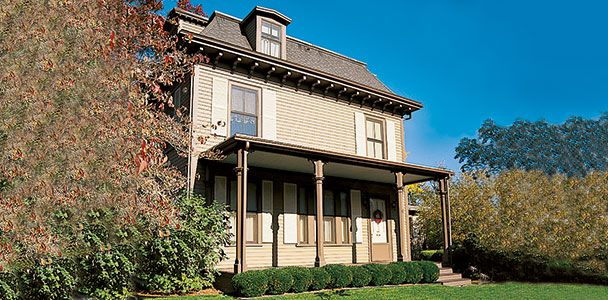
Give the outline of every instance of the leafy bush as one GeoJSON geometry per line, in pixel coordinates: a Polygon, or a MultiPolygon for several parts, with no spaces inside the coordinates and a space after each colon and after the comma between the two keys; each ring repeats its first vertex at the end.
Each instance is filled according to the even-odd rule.
{"type": "Polygon", "coordinates": [[[407,262],[403,264],[403,265],[405,272],[405,279],[404,283],[410,284],[414,284],[418,283],[422,280],[423,276],[423,271],[419,264],[415,262],[407,262]]]}
{"type": "Polygon", "coordinates": [[[330,281],[328,287],[333,288],[342,288],[350,285],[352,281],[352,276],[351,269],[344,265],[334,264],[330,265],[327,265],[323,267],[327,272],[330,276],[330,281]]]}
{"type": "Polygon", "coordinates": [[[424,283],[431,283],[436,282],[439,277],[439,269],[437,265],[436,266],[434,262],[426,261],[420,261],[416,262],[422,270],[423,277],[422,278],[421,282],[424,283]]]}
{"type": "Polygon", "coordinates": [[[268,279],[268,287],[267,294],[278,295],[283,294],[287,292],[292,288],[294,280],[289,269],[281,268],[274,269],[267,269],[263,271],[268,279]]]}
{"type": "Polygon", "coordinates": [[[321,290],[327,288],[331,280],[330,274],[323,268],[311,268],[310,271],[311,271],[312,279],[312,283],[310,287],[310,290],[321,290]]]}
{"type": "Polygon", "coordinates": [[[386,265],[374,264],[368,264],[363,266],[370,272],[372,278],[370,284],[374,286],[382,286],[387,284],[391,281],[392,274],[390,270],[386,265]]]}
{"type": "Polygon", "coordinates": [[[387,268],[390,270],[391,276],[389,283],[393,285],[398,285],[404,283],[406,278],[406,271],[404,266],[405,262],[393,262],[389,264],[388,263],[387,268]]]}
{"type": "Polygon", "coordinates": [[[209,205],[205,204],[205,200],[197,196],[182,196],[179,200],[177,205],[180,210],[180,216],[183,225],[178,229],[162,231],[162,236],[145,243],[140,250],[138,275],[141,282],[140,289],[165,292],[178,292],[183,293],[211,286],[215,278],[214,266],[222,257],[220,246],[227,242],[228,236],[224,223],[227,218],[224,208],[216,203],[209,205]]]}
{"type": "Polygon", "coordinates": [[[474,235],[470,235],[463,241],[455,243],[452,249],[453,267],[457,272],[462,272],[464,277],[475,278],[482,274],[488,275],[491,280],[502,281],[510,280],[515,281],[587,283],[592,284],[608,284],[608,276],[605,271],[608,260],[558,260],[539,255],[528,253],[499,251],[494,249],[488,249],[482,246],[474,235]]]}
{"type": "Polygon", "coordinates": [[[75,287],[75,280],[70,273],[62,264],[65,261],[60,261],[49,259],[45,259],[44,265],[38,264],[28,269],[19,271],[19,290],[21,298],[28,299],[48,299],[52,300],[59,299],[69,299],[75,287]]]}
{"type": "Polygon", "coordinates": [[[131,277],[134,271],[134,267],[127,257],[117,250],[109,250],[111,251],[96,252],[86,256],[80,263],[79,267],[81,273],[79,283],[81,292],[95,299],[113,299],[122,298],[129,293],[129,289],[131,285],[131,277]]]}
{"type": "Polygon", "coordinates": [[[443,250],[422,250],[420,253],[420,259],[426,261],[441,262],[443,257],[443,250]]]}
{"type": "Polygon", "coordinates": [[[16,294],[12,287],[4,280],[4,276],[0,276],[0,300],[16,300],[17,298],[16,294]]]}
{"type": "Polygon", "coordinates": [[[361,266],[351,266],[352,280],[351,286],[356,287],[361,287],[366,286],[370,283],[371,279],[372,279],[371,274],[365,267],[361,266]]]}
{"type": "Polygon", "coordinates": [[[257,297],[265,294],[268,289],[268,275],[265,271],[259,270],[252,270],[241,273],[235,275],[232,279],[232,283],[237,293],[243,296],[248,297],[257,297]]]}
{"type": "Polygon", "coordinates": [[[310,287],[313,281],[313,278],[310,269],[305,267],[286,267],[287,271],[288,269],[293,278],[293,284],[291,290],[292,292],[299,293],[309,290],[310,287]]]}

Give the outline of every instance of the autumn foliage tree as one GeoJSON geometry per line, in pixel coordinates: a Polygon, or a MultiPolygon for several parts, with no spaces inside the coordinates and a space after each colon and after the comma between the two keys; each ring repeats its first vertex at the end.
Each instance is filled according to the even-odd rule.
{"type": "MultiPolygon", "coordinates": [[[[196,63],[204,63],[207,59],[200,55],[188,53],[184,47],[189,41],[164,30],[167,20],[158,14],[163,1],[149,0],[47,1],[14,0],[3,3],[0,7],[0,208],[0,271],[17,262],[44,263],[75,249],[73,234],[80,232],[93,211],[112,211],[109,223],[131,225],[143,220],[150,231],[162,231],[179,226],[174,200],[185,184],[183,176],[167,163],[165,151],[169,145],[183,155],[189,148],[187,113],[176,108],[177,119],[164,112],[174,107],[169,91],[171,86],[182,81],[196,63]]],[[[180,6],[202,14],[202,9],[182,0],[180,6]]]]}

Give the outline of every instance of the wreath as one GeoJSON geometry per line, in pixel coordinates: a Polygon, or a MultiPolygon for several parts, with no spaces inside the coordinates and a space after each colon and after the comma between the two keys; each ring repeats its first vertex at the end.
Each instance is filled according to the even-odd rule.
{"type": "Polygon", "coordinates": [[[383,212],[378,209],[373,212],[373,218],[376,223],[378,223],[382,222],[383,218],[383,212]]]}

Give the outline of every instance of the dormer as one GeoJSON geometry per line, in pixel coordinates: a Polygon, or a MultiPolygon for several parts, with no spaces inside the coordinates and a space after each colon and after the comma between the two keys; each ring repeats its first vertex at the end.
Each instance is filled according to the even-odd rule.
{"type": "Polygon", "coordinates": [[[286,27],[291,23],[291,19],[284,15],[272,9],[256,6],[241,22],[241,27],[253,49],[258,52],[278,58],[285,59],[286,55],[286,27]]]}

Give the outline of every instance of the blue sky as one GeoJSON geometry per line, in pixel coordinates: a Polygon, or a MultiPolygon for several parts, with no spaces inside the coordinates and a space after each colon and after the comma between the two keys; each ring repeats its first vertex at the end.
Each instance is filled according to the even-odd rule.
{"type": "MultiPolygon", "coordinates": [[[[217,10],[242,18],[256,5],[273,8],[294,19],[288,28],[288,34],[368,63],[369,69],[397,93],[421,101],[426,107],[414,114],[412,120],[406,121],[406,144],[409,162],[459,169],[459,164],[454,158],[454,149],[461,137],[474,137],[483,120],[490,118],[502,125],[507,125],[519,118],[534,120],[544,119],[550,122],[561,122],[573,115],[595,118],[608,108],[608,1],[483,1],[479,0],[413,1],[317,1],[269,0],[265,1],[241,0],[193,0],[192,3],[202,3],[206,13],[217,10]]],[[[172,7],[176,1],[166,1],[166,7],[172,7]]]]}

